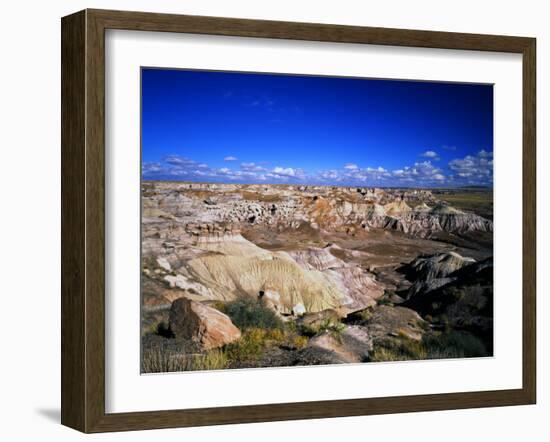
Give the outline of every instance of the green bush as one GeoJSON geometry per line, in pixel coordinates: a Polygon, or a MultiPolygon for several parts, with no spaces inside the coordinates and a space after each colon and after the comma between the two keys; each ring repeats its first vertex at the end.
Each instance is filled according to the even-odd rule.
{"type": "Polygon", "coordinates": [[[267,308],[258,300],[250,298],[241,298],[227,303],[224,308],[224,312],[230,317],[232,321],[239,329],[244,330],[251,328],[258,328],[269,329],[282,328],[283,324],[273,311],[267,308]]]}

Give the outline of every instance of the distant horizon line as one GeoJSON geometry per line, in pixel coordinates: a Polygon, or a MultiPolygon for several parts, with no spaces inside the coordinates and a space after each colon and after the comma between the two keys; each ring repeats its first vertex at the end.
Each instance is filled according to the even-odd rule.
{"type": "Polygon", "coordinates": [[[304,183],[278,183],[266,182],[262,183],[256,182],[240,182],[208,181],[193,181],[185,180],[163,179],[145,179],[141,178],[141,183],[150,182],[166,182],[186,184],[206,184],[243,185],[256,185],[260,186],[264,185],[275,186],[304,186],[327,187],[345,187],[364,188],[395,189],[478,189],[494,189],[494,185],[481,185],[477,184],[467,185],[445,186],[398,186],[376,185],[363,185],[341,184],[326,184],[304,183]]]}

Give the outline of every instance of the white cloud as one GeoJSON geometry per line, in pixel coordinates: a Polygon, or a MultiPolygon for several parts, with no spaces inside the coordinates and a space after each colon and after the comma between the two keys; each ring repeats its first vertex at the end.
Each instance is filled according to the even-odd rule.
{"type": "Polygon", "coordinates": [[[176,156],[169,156],[164,159],[164,163],[143,163],[143,174],[145,179],[169,179],[194,180],[204,181],[208,180],[217,181],[222,181],[226,180],[246,182],[264,182],[269,179],[282,183],[293,182],[304,179],[306,175],[302,169],[290,167],[284,167],[278,166],[269,171],[264,167],[257,163],[251,162],[244,162],[240,164],[240,169],[236,170],[228,167],[215,168],[211,168],[205,163],[200,163],[190,159],[176,156]]]}
{"type": "Polygon", "coordinates": [[[469,155],[463,158],[454,159],[448,163],[449,167],[453,173],[452,180],[458,184],[476,184],[485,185],[492,184],[493,178],[493,153],[481,149],[476,155],[469,155]]]}
{"type": "Polygon", "coordinates": [[[263,167],[253,162],[242,162],[240,166],[243,170],[260,172],[261,171],[265,171],[267,170],[263,167]]]}
{"type": "Polygon", "coordinates": [[[270,172],[266,174],[266,177],[271,178],[278,180],[284,180],[288,182],[293,182],[297,180],[302,180],[306,178],[306,173],[302,169],[289,167],[284,167],[278,166],[273,168],[270,172]]]}
{"type": "Polygon", "coordinates": [[[493,154],[492,152],[484,151],[486,150],[482,150],[478,152],[477,156],[481,158],[492,158],[493,154]]]}
{"type": "Polygon", "coordinates": [[[224,156],[224,161],[237,161],[237,158],[233,156],[226,156],[225,158],[224,156]]]}
{"type": "Polygon", "coordinates": [[[196,162],[188,158],[179,156],[180,155],[170,155],[166,157],[165,157],[164,161],[169,164],[176,166],[182,166],[187,165],[196,164],[196,162]]]}
{"type": "Polygon", "coordinates": [[[337,181],[342,179],[342,177],[339,172],[340,171],[334,170],[330,170],[326,171],[319,172],[319,176],[324,180],[333,180],[337,181]]]}
{"type": "Polygon", "coordinates": [[[279,167],[275,167],[273,170],[274,173],[281,175],[293,176],[295,175],[295,171],[294,169],[289,167],[287,168],[279,167]]]}
{"type": "Polygon", "coordinates": [[[427,186],[442,182],[446,180],[446,177],[441,169],[435,166],[429,161],[425,161],[421,162],[416,162],[410,166],[406,166],[400,169],[392,170],[392,177],[396,182],[397,185],[405,183],[409,185],[413,183],[420,186],[427,186]]]}
{"type": "Polygon", "coordinates": [[[454,159],[448,163],[448,167],[439,168],[430,160],[421,161],[391,170],[379,165],[362,168],[353,163],[346,163],[341,168],[307,172],[302,169],[291,166],[278,166],[268,169],[266,165],[260,162],[241,162],[238,168],[223,167],[219,168],[211,168],[208,164],[177,155],[170,155],[158,162],[144,162],[142,166],[143,179],[172,179],[206,181],[269,182],[284,183],[306,182],[313,184],[328,184],[374,186],[420,186],[463,185],[467,184],[490,185],[493,179],[493,152],[482,150],[476,154],[454,159]]]}
{"type": "Polygon", "coordinates": [[[429,150],[421,154],[422,157],[428,158],[434,160],[439,160],[439,156],[436,152],[432,150],[429,150]]]}
{"type": "Polygon", "coordinates": [[[142,172],[144,176],[149,175],[153,175],[162,171],[163,169],[162,165],[159,163],[144,162],[142,165],[142,172]]]}

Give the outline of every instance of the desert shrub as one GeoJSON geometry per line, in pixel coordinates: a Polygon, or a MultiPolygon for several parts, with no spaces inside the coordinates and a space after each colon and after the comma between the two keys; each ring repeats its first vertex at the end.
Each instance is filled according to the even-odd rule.
{"type": "Polygon", "coordinates": [[[225,349],[227,356],[231,362],[245,362],[254,361],[260,358],[265,348],[266,342],[266,330],[259,328],[249,328],[244,332],[239,340],[227,345],[225,349]]]}
{"type": "Polygon", "coordinates": [[[311,324],[303,324],[300,330],[304,334],[308,336],[312,336],[318,334],[326,332],[330,332],[336,335],[338,335],[344,330],[346,326],[337,320],[328,318],[319,322],[311,324]]]}
{"type": "Polygon", "coordinates": [[[418,348],[418,352],[411,354],[409,350],[402,347],[376,347],[373,351],[370,357],[370,361],[375,362],[400,361],[414,360],[418,360],[427,359],[425,352],[422,350],[422,346],[418,348]]]}
{"type": "Polygon", "coordinates": [[[424,336],[423,343],[427,349],[430,358],[440,358],[445,357],[449,358],[472,357],[478,357],[489,356],[485,346],[481,340],[473,334],[468,332],[457,330],[438,334],[428,334],[424,336]]]}
{"type": "Polygon", "coordinates": [[[399,361],[408,360],[403,355],[393,349],[388,348],[384,347],[376,347],[370,356],[370,361],[375,362],[380,362],[399,361]]]}
{"type": "Polygon", "coordinates": [[[471,333],[456,330],[451,332],[425,334],[421,342],[409,339],[402,335],[397,338],[387,339],[377,344],[374,349],[371,355],[371,360],[375,362],[388,361],[418,360],[423,359],[441,359],[454,358],[477,357],[489,356],[482,341],[471,333]]]}
{"type": "Polygon", "coordinates": [[[345,330],[346,326],[340,322],[336,322],[328,321],[327,323],[323,323],[320,328],[320,332],[328,331],[334,334],[339,336],[342,331],[345,330]]]}
{"type": "Polygon", "coordinates": [[[284,331],[283,330],[279,328],[274,328],[276,329],[271,329],[267,331],[266,335],[266,339],[267,339],[278,342],[282,342],[286,339],[286,335],[284,331]]]}
{"type": "Polygon", "coordinates": [[[357,315],[361,321],[367,321],[372,318],[373,314],[373,312],[372,308],[367,308],[357,313],[357,315]]]}
{"type": "Polygon", "coordinates": [[[288,320],[290,321],[286,322],[285,327],[290,333],[297,333],[298,331],[298,327],[295,321],[293,320],[288,320]]]}
{"type": "Polygon", "coordinates": [[[212,303],[211,306],[212,307],[223,313],[226,313],[226,305],[224,302],[220,301],[216,301],[212,303]]]}
{"type": "Polygon", "coordinates": [[[248,328],[260,328],[267,329],[282,328],[283,324],[273,311],[267,308],[258,300],[250,298],[241,298],[225,304],[225,313],[230,317],[232,321],[239,329],[244,330],[248,328]]]}
{"type": "Polygon", "coordinates": [[[428,358],[426,347],[421,342],[410,339],[404,336],[400,336],[399,338],[389,338],[380,342],[375,346],[369,360],[374,362],[391,361],[418,360],[428,358]]]}
{"type": "Polygon", "coordinates": [[[301,349],[305,348],[308,342],[308,337],[296,335],[292,337],[291,342],[292,346],[297,349],[301,349]]]}

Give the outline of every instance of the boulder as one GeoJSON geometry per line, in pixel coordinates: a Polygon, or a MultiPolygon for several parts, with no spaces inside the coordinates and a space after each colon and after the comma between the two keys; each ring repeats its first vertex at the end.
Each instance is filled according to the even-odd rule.
{"type": "Polygon", "coordinates": [[[301,351],[298,360],[302,363],[310,363],[315,360],[317,364],[344,363],[356,363],[368,361],[369,353],[372,349],[372,342],[366,328],[361,326],[348,326],[340,332],[326,331],[316,336],[310,340],[307,347],[301,351]]]}
{"type": "Polygon", "coordinates": [[[305,366],[316,365],[327,365],[349,363],[349,361],[345,359],[340,355],[333,351],[316,346],[307,346],[307,347],[299,351],[296,358],[293,363],[293,365],[305,366]]]}
{"type": "Polygon", "coordinates": [[[233,324],[228,316],[213,308],[201,303],[184,298],[180,298],[175,300],[172,304],[169,317],[170,329],[176,338],[181,338],[193,341],[199,345],[202,349],[207,350],[224,346],[240,338],[241,334],[240,330],[233,324]]]}
{"type": "Polygon", "coordinates": [[[394,307],[383,305],[374,308],[370,317],[362,323],[367,329],[370,336],[374,341],[383,340],[388,337],[405,337],[416,341],[420,341],[423,335],[429,328],[429,324],[424,320],[413,310],[403,307],[394,307]]]}

